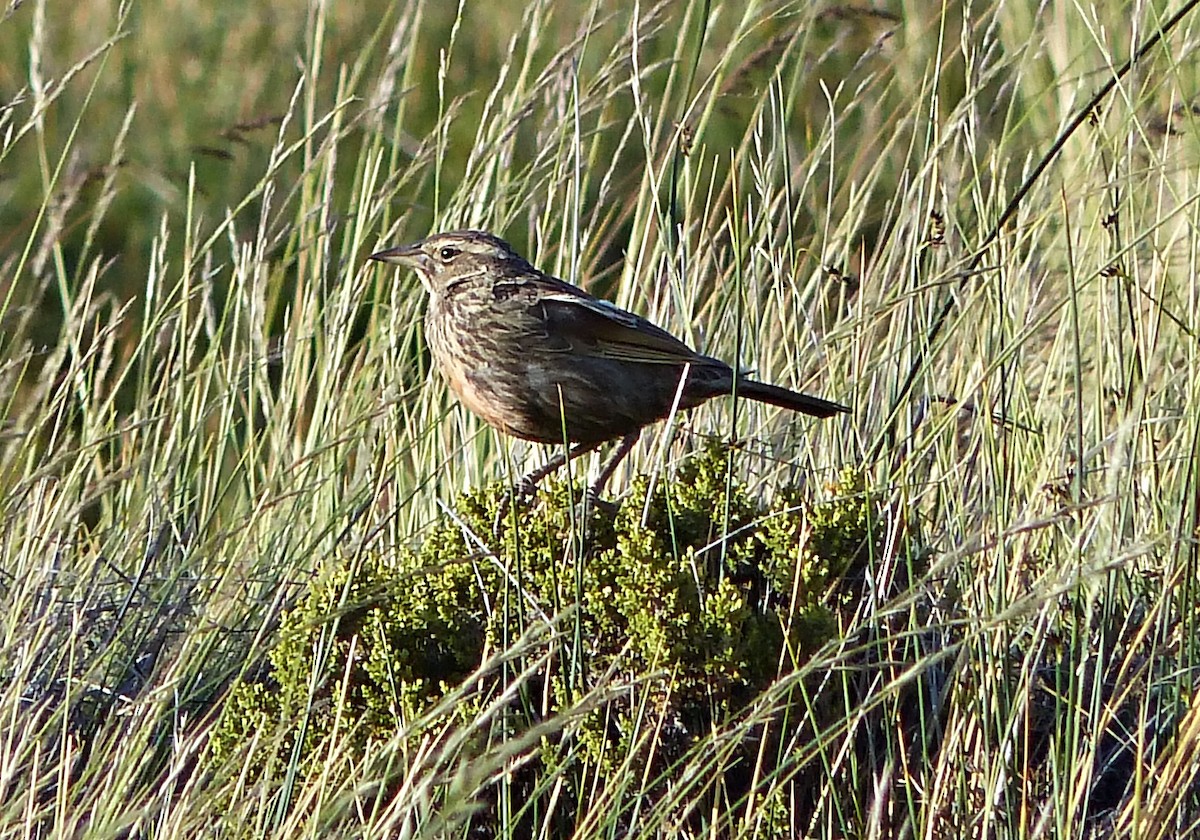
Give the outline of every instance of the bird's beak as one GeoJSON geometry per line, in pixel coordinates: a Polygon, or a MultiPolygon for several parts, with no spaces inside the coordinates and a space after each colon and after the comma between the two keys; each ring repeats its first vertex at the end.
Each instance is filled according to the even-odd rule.
{"type": "Polygon", "coordinates": [[[384,250],[370,255],[368,259],[407,267],[416,270],[423,274],[428,267],[429,258],[420,247],[420,242],[384,250]]]}

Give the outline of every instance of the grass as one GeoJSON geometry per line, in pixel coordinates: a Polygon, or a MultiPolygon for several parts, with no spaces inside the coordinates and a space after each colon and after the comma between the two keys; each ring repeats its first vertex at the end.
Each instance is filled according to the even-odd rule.
{"type": "MultiPolygon", "coordinates": [[[[994,4],[933,16],[927,5],[895,2],[886,9],[801,3],[515,4],[394,3],[228,6],[177,0],[148,5],[18,3],[0,23],[0,258],[0,663],[0,820],[3,836],[474,836],[470,834],[879,837],[1188,836],[1200,817],[1196,772],[1198,361],[1196,19],[1190,8],[1126,75],[1116,70],[1168,20],[1163,4],[994,4]],[[340,687],[300,716],[324,732],[315,772],[297,753],[257,769],[285,737],[264,729],[231,754],[214,752],[210,739],[235,684],[260,684],[284,625],[332,563],[401,558],[461,519],[462,492],[507,481],[548,454],[501,438],[456,406],[429,367],[421,336],[422,292],[414,277],[365,263],[372,250],[455,226],[501,233],[540,266],[666,325],[693,344],[779,383],[853,404],[848,418],[809,423],[757,405],[719,401],[648,432],[610,488],[630,506],[641,475],[671,488],[705,438],[732,441],[730,481],[767,505],[792,484],[813,499],[848,466],[879,505],[881,537],[857,590],[820,593],[839,627],[827,645],[779,665],[775,679],[668,757],[671,718],[655,714],[648,672],[592,669],[566,703],[537,702],[547,676],[580,666],[578,522],[566,526],[557,600],[485,650],[470,676],[398,725],[396,737],[356,752],[349,674],[322,674],[330,638],[313,648],[312,693],[340,687]],[[528,796],[521,775],[614,708],[638,708],[622,750],[594,762],[565,750],[528,796]],[[1054,156],[1052,144],[1098,89],[1117,81],[1054,156]],[[514,729],[513,706],[548,713],[514,729]]],[[[519,568],[470,528],[477,562],[519,568]]],[[[325,619],[362,606],[348,595],[325,619]]]]}

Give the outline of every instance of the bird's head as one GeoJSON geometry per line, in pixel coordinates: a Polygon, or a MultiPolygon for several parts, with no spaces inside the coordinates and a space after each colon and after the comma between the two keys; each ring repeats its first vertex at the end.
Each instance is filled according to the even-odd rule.
{"type": "Polygon", "coordinates": [[[380,251],[371,255],[369,259],[410,268],[416,272],[424,286],[431,295],[438,295],[444,292],[451,284],[499,270],[524,269],[529,265],[508,243],[492,234],[480,231],[465,230],[434,234],[417,242],[380,251]]]}

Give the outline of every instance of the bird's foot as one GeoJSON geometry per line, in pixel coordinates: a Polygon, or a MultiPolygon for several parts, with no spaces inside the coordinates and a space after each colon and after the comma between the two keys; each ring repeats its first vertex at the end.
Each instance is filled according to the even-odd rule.
{"type": "Polygon", "coordinates": [[[537,489],[537,482],[532,476],[528,475],[523,477],[501,496],[496,512],[492,529],[493,537],[498,540],[501,534],[503,523],[512,510],[514,505],[521,505],[534,496],[537,489]]]}
{"type": "Polygon", "coordinates": [[[615,517],[620,508],[620,503],[615,500],[607,500],[601,497],[600,493],[601,487],[594,485],[588,488],[581,503],[581,518],[585,523],[588,519],[589,509],[593,509],[610,518],[615,517]]]}
{"type": "MultiPolygon", "coordinates": [[[[537,484],[527,476],[523,478],[501,496],[493,521],[492,534],[495,539],[500,540],[505,520],[514,513],[514,506],[519,507],[525,504],[535,496],[537,491],[537,484]]],[[[601,496],[601,487],[595,483],[585,491],[582,497],[578,499],[575,505],[576,519],[586,527],[594,510],[611,519],[616,515],[620,508],[619,501],[606,499],[601,496]]]]}

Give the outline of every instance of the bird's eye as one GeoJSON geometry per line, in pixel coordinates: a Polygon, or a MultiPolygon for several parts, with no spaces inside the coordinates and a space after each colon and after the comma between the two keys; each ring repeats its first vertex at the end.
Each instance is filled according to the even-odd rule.
{"type": "Polygon", "coordinates": [[[460,251],[459,249],[449,246],[445,246],[440,249],[439,254],[441,260],[448,262],[458,255],[459,255],[460,251]]]}

